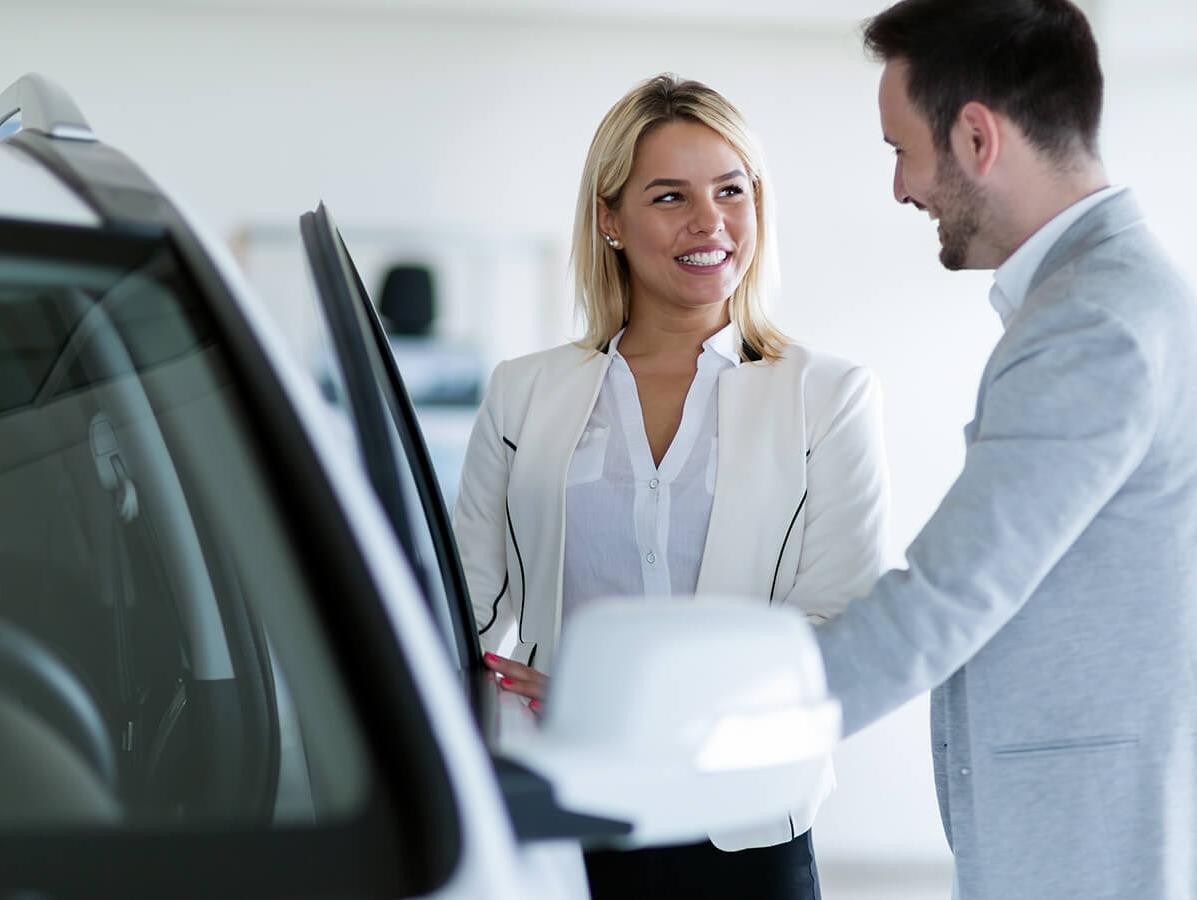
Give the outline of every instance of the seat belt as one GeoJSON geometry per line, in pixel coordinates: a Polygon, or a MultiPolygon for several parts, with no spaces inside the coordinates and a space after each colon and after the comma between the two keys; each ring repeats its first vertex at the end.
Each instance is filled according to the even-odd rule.
{"type": "Polygon", "coordinates": [[[93,416],[89,428],[89,443],[101,486],[114,496],[114,515],[107,526],[99,529],[103,544],[100,555],[104,571],[105,598],[111,610],[112,634],[120,715],[120,754],[129,769],[139,758],[142,744],[139,688],[128,621],[128,612],[133,582],[125,532],[138,518],[139,506],[136,488],[123,462],[111,420],[101,412],[93,416]]]}

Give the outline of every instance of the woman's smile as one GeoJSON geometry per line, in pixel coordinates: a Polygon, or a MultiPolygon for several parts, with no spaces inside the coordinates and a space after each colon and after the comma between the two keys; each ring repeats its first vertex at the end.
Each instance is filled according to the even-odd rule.
{"type": "Polygon", "coordinates": [[[732,251],[722,248],[713,247],[709,248],[705,247],[691,250],[674,258],[682,270],[695,275],[710,275],[721,271],[731,264],[733,256],[732,251]]]}

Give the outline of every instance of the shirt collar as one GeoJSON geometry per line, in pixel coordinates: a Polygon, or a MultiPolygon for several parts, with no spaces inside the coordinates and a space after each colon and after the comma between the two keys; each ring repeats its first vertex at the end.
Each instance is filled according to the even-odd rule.
{"type": "Polygon", "coordinates": [[[1111,197],[1126,190],[1125,186],[1111,186],[1091,194],[1064,210],[1037,231],[1014,252],[994,273],[994,283],[990,292],[990,301],[1001,318],[1004,327],[1008,326],[1015,313],[1021,308],[1036,272],[1054,245],[1072,225],[1098,204],[1111,197]]]}
{"type": "MultiPolygon", "coordinates": [[[[741,343],[740,332],[733,321],[705,340],[702,345],[704,353],[710,351],[729,361],[735,367],[739,367],[741,363],[739,350],[741,343]]],[[[618,345],[626,329],[620,330],[611,340],[608,347],[608,352],[614,360],[616,358],[623,359],[618,353],[618,345]]]]}
{"type": "Polygon", "coordinates": [[[706,340],[703,344],[704,351],[713,351],[729,361],[737,368],[741,363],[740,348],[742,342],[739,331],[734,322],[730,323],[706,340]]]}

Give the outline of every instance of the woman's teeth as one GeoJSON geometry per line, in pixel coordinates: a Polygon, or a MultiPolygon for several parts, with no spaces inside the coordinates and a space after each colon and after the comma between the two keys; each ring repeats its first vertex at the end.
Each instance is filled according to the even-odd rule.
{"type": "Polygon", "coordinates": [[[677,257],[678,261],[686,264],[698,266],[712,266],[720,264],[727,259],[728,255],[727,251],[718,251],[698,252],[677,257]]]}

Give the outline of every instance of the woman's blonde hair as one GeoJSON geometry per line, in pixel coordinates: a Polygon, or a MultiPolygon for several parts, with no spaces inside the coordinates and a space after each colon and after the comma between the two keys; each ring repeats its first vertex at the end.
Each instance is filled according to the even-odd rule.
{"type": "Polygon", "coordinates": [[[624,255],[607,247],[598,229],[598,204],[601,199],[611,210],[618,210],[623,190],[631,172],[638,143],[651,130],[670,121],[685,120],[701,123],[719,134],[741,157],[753,188],[757,227],[756,250],[742,280],[731,297],[730,314],[747,346],[764,360],[779,359],[788,339],[768,321],[764,306],[776,272],[771,195],[767,187],[763,157],[740,112],[721,95],[702,83],[663,73],[636,86],[611,108],[599,125],[590,147],[582,176],[575,219],[572,254],[578,308],[586,329],[581,345],[601,351],[628,321],[631,285],[624,255]]]}

